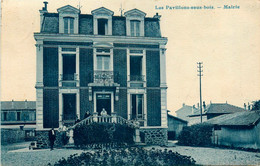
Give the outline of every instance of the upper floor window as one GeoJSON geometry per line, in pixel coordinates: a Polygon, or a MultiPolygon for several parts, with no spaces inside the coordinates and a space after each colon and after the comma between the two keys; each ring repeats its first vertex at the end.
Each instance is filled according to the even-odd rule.
{"type": "Polygon", "coordinates": [[[131,20],[130,22],[131,36],[140,36],[140,21],[136,20],[131,20]]]}
{"type": "Polygon", "coordinates": [[[3,112],[3,119],[1,120],[6,121],[7,121],[7,112],[3,112]]]}
{"type": "Polygon", "coordinates": [[[98,19],[98,35],[107,35],[108,33],[108,20],[106,19],[98,19]]]}
{"type": "Polygon", "coordinates": [[[99,70],[106,71],[110,69],[110,56],[108,55],[97,55],[97,70],[99,70]]]}
{"type": "Polygon", "coordinates": [[[146,13],[143,12],[137,9],[132,9],[132,10],[125,12],[126,22],[126,32],[127,36],[144,36],[144,22],[146,14],[146,13]]]}
{"type": "Polygon", "coordinates": [[[70,17],[66,17],[62,18],[64,19],[64,33],[67,34],[73,34],[74,32],[74,18],[70,17]]]}
{"type": "Polygon", "coordinates": [[[67,5],[58,9],[57,10],[59,14],[59,33],[72,34],[78,34],[78,30],[79,14],[80,13],[79,9],[76,8],[69,5],[67,5]]]}
{"type": "Polygon", "coordinates": [[[21,119],[21,112],[17,112],[17,121],[20,121],[21,119]]]}
{"type": "Polygon", "coordinates": [[[112,35],[112,17],[114,13],[114,12],[110,10],[103,7],[96,9],[91,12],[93,16],[93,21],[94,35],[112,35]]]}

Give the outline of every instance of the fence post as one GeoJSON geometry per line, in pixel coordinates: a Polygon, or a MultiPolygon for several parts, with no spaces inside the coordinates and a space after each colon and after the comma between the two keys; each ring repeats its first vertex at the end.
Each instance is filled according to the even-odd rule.
{"type": "Polygon", "coordinates": [[[74,140],[73,137],[74,133],[73,129],[69,129],[69,144],[74,144],[74,140]]]}
{"type": "Polygon", "coordinates": [[[111,112],[112,119],[112,123],[118,123],[116,121],[116,117],[117,117],[115,112],[113,112],[112,114],[111,112]]]}
{"type": "Polygon", "coordinates": [[[97,115],[98,117],[98,112],[94,112],[93,115],[93,121],[96,122],[98,121],[97,115]]]}
{"type": "Polygon", "coordinates": [[[139,128],[137,128],[135,129],[134,142],[136,143],[140,143],[141,142],[140,137],[140,132],[139,128]]]}

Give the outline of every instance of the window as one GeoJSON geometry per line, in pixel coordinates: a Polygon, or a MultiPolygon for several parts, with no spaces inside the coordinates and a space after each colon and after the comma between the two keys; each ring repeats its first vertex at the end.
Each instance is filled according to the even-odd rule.
{"type": "Polygon", "coordinates": [[[143,94],[132,94],[131,97],[131,119],[144,119],[144,115],[143,110],[144,106],[143,105],[143,94]]]}
{"type": "Polygon", "coordinates": [[[142,72],[143,68],[142,70],[142,62],[143,56],[130,56],[130,81],[142,81],[144,80],[144,76],[142,72]]]}
{"type": "Polygon", "coordinates": [[[64,33],[67,34],[73,34],[74,32],[74,18],[70,17],[64,17],[64,33]]]}
{"type": "Polygon", "coordinates": [[[110,70],[110,56],[108,55],[97,55],[97,70],[103,70],[101,71],[110,70]]]}
{"type": "Polygon", "coordinates": [[[3,121],[7,121],[7,112],[3,112],[3,121]]]}
{"type": "Polygon", "coordinates": [[[98,35],[107,35],[108,33],[108,20],[106,19],[98,19],[98,35]]]}
{"type": "Polygon", "coordinates": [[[131,20],[130,22],[131,36],[140,36],[140,21],[136,20],[131,20]]]}
{"type": "Polygon", "coordinates": [[[76,55],[74,54],[64,54],[62,55],[63,57],[63,80],[75,80],[76,67],[76,55]]]}
{"type": "Polygon", "coordinates": [[[17,121],[20,121],[21,119],[21,112],[17,112],[17,121]]]}

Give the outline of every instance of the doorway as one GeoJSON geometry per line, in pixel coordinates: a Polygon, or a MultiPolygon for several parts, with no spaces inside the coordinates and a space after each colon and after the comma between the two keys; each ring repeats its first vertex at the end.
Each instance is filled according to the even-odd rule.
{"type": "Polygon", "coordinates": [[[76,118],[76,94],[63,94],[63,120],[75,120],[76,118]]]}
{"type": "Polygon", "coordinates": [[[96,111],[98,114],[99,116],[103,108],[105,109],[108,115],[111,115],[111,94],[96,94],[96,111]]]}

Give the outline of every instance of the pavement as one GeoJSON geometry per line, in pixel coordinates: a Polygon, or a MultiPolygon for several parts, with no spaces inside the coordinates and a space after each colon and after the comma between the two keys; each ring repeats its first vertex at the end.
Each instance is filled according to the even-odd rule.
{"type": "MultiPolygon", "coordinates": [[[[182,155],[190,156],[196,160],[196,164],[205,165],[260,165],[260,153],[226,149],[214,148],[195,147],[183,146],[177,146],[175,141],[169,141],[169,145],[165,147],[155,146],[148,146],[144,148],[149,149],[153,148],[160,149],[166,149],[174,151],[179,153],[182,155]]],[[[21,166],[19,165],[27,166],[48,165],[48,163],[53,164],[62,158],[66,158],[73,154],[81,154],[84,150],[74,149],[55,149],[51,152],[49,149],[45,149],[29,150],[29,146],[30,142],[24,142],[8,145],[1,145],[1,164],[4,166],[21,166]]]]}

